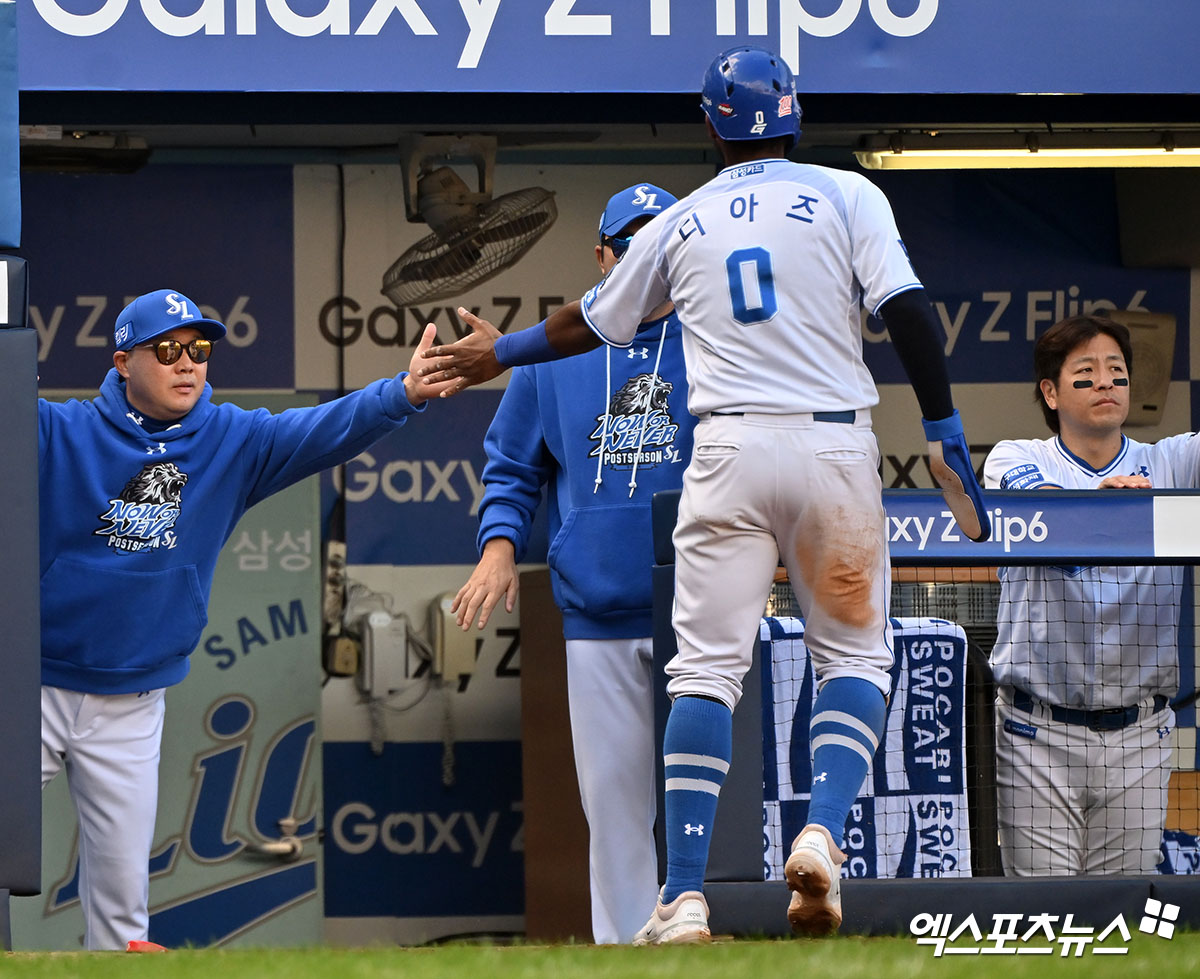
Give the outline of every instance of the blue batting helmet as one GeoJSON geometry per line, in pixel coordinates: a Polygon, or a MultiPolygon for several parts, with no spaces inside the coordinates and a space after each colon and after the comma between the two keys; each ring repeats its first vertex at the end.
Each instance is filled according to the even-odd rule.
{"type": "Polygon", "coordinates": [[[801,110],[797,99],[792,71],[781,57],[764,48],[744,45],[732,48],[717,56],[706,71],[702,91],[702,106],[721,140],[736,141],[786,137],[791,148],[800,132],[801,110]]]}

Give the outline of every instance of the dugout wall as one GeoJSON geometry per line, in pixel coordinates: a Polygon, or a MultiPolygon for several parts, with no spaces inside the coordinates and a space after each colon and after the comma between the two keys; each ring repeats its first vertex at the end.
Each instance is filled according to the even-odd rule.
{"type": "MultiPolygon", "coordinates": [[[[28,328],[28,295],[25,260],[9,253],[0,255],[0,436],[0,456],[4,461],[4,475],[0,482],[0,524],[6,559],[0,565],[0,620],[5,626],[0,650],[5,680],[0,690],[0,814],[0,907],[0,949],[11,948],[9,896],[37,893],[40,887],[41,804],[40,795],[40,647],[36,381],[37,347],[35,332],[28,328]]],[[[0,250],[17,249],[21,239],[21,208],[18,151],[18,94],[16,4],[0,4],[0,250]]]]}
{"type": "MultiPolygon", "coordinates": [[[[5,679],[0,686],[0,782],[0,837],[5,841],[0,850],[0,949],[10,948],[9,895],[37,894],[41,885],[40,708],[40,626],[37,470],[36,339],[31,329],[0,328],[0,417],[5,418],[0,443],[7,474],[0,482],[0,513],[5,513],[5,560],[0,563],[0,619],[4,624],[4,639],[0,647],[5,679]]],[[[9,267],[0,259],[0,277],[9,267]]]]}
{"type": "MultiPolygon", "coordinates": [[[[1137,922],[1150,898],[1182,907],[1179,925],[1200,926],[1200,876],[1089,876],[1015,879],[1002,877],[996,837],[992,728],[993,693],[983,645],[995,638],[986,618],[996,608],[988,598],[992,564],[1079,563],[1081,555],[1115,564],[1191,562],[1200,554],[1194,527],[1200,527],[1200,496],[1176,492],[1129,491],[1116,500],[1105,497],[1103,513],[1085,512],[1095,496],[1079,492],[1037,493],[1036,510],[1023,511],[1032,494],[989,492],[996,532],[988,544],[907,540],[901,529],[910,521],[941,518],[942,498],[936,491],[884,491],[892,540],[897,666],[894,671],[893,712],[918,688],[912,682],[913,642],[941,641],[948,651],[957,643],[962,673],[961,699],[946,720],[959,728],[950,750],[966,762],[957,783],[949,755],[943,771],[952,794],[932,822],[948,828],[948,837],[910,829],[907,846],[935,859],[903,855],[885,864],[887,844],[877,845],[878,866],[870,867],[862,860],[843,882],[844,933],[908,935],[915,914],[975,915],[981,923],[995,916],[1047,912],[1073,915],[1076,924],[1102,930],[1119,915],[1137,922]],[[1046,532],[1015,541],[1018,518],[1031,522],[1036,514],[1046,532]],[[946,611],[968,619],[967,627],[931,615],[946,611]],[[968,797],[966,822],[950,803],[968,797]],[[945,846],[965,833],[970,839],[953,852],[945,846]],[[948,598],[963,595],[960,609],[948,598]]],[[[718,804],[706,883],[713,933],[740,935],[786,935],[787,888],[779,873],[790,837],[772,812],[773,801],[787,810],[772,761],[780,755],[770,742],[782,719],[778,669],[777,644],[802,642],[802,620],[776,614],[795,614],[786,589],[777,587],[768,603],[752,668],[744,680],[745,695],[734,715],[732,764],[718,804]]],[[[673,597],[673,531],[679,493],[660,493],[655,496],[655,664],[662,681],[656,716],[660,744],[669,706],[662,669],[676,650],[670,619],[673,597]]],[[[889,716],[889,726],[863,793],[869,798],[892,778],[892,767],[910,768],[923,734],[889,716]]],[[[1186,704],[1195,686],[1194,616],[1181,616],[1182,686],[1178,702],[1186,704]]],[[[1195,768],[1195,710],[1184,705],[1177,723],[1184,727],[1176,757],[1195,768]]],[[[803,737],[812,690],[800,684],[794,728],[803,737]]],[[[852,810],[847,832],[849,865],[855,865],[855,839],[863,815],[852,810]]],[[[665,877],[665,841],[659,826],[660,878],[665,877]]],[[[912,808],[937,806],[937,797],[927,792],[912,808]]],[[[803,824],[803,811],[782,823],[793,831],[803,824]]],[[[886,825],[890,815],[876,802],[875,821],[886,825]]],[[[915,780],[908,772],[895,782],[907,790],[915,780]]],[[[1190,583],[1182,599],[1185,607],[1195,605],[1190,583]]],[[[793,758],[807,753],[807,744],[791,748],[793,758]]]]}

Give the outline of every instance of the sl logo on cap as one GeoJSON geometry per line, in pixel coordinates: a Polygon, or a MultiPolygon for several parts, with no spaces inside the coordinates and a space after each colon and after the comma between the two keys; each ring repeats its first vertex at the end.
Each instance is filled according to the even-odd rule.
{"type": "Polygon", "coordinates": [[[128,339],[131,332],[131,324],[127,323],[122,325],[116,330],[115,337],[115,345],[119,350],[128,339]]]}
{"type": "Polygon", "coordinates": [[[178,316],[183,320],[195,318],[195,314],[189,311],[188,307],[187,300],[180,298],[176,293],[170,293],[165,297],[167,304],[167,314],[173,316],[178,316]]]}
{"type": "Polygon", "coordinates": [[[631,202],[633,206],[640,207],[644,210],[661,210],[662,207],[656,203],[657,197],[657,193],[649,192],[646,185],[641,185],[636,188],[635,196],[631,202]]]}

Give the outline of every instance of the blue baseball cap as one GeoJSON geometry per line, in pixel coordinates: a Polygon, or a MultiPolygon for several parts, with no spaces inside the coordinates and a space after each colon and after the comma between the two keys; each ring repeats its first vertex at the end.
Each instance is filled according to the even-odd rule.
{"type": "Polygon", "coordinates": [[[178,327],[190,327],[199,330],[203,337],[213,342],[226,336],[226,328],[221,322],[203,316],[198,305],[177,291],[164,289],[141,295],[124,308],[117,317],[114,328],[114,342],[117,350],[127,350],[178,327]]]}
{"type": "Polygon", "coordinates": [[[634,220],[645,217],[654,217],[677,202],[677,198],[654,184],[642,183],[627,188],[614,194],[609,200],[601,216],[599,224],[599,234],[601,239],[607,236],[615,236],[634,220]]]}

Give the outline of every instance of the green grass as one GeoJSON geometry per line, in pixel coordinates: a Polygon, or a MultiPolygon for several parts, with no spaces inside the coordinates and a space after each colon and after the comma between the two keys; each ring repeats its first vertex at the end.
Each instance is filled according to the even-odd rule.
{"type": "Polygon", "coordinates": [[[198,949],[173,951],[165,955],[129,955],[122,953],[0,953],[0,975],[7,979],[94,979],[152,977],[163,979],[428,979],[451,976],[473,979],[645,977],[649,979],[788,979],[798,976],[808,979],[889,979],[897,977],[1034,979],[1048,973],[1092,979],[1163,979],[1175,976],[1200,975],[1200,933],[1184,931],[1169,941],[1134,933],[1125,955],[1096,955],[1088,950],[1079,958],[1044,955],[946,955],[936,958],[931,947],[917,945],[913,938],[865,938],[849,936],[820,940],[719,941],[710,946],[654,948],[461,944],[427,947],[198,949]]]}

